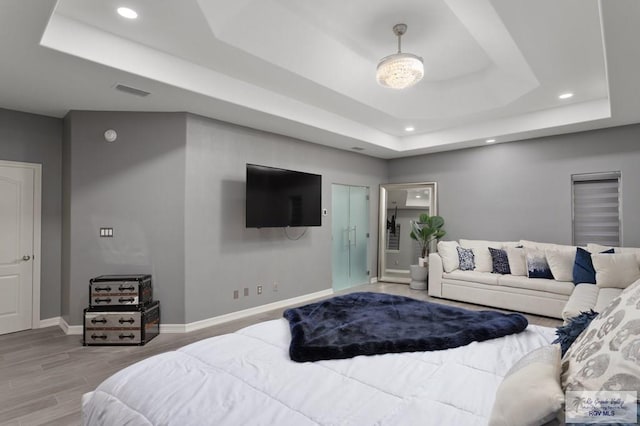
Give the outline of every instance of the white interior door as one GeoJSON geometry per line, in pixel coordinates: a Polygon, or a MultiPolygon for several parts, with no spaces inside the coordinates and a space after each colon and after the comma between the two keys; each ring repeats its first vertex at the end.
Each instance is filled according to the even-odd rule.
{"type": "Polygon", "coordinates": [[[0,168],[0,334],[8,333],[32,328],[33,278],[34,238],[34,190],[35,172],[32,167],[18,165],[14,166],[7,166],[5,162],[0,168]]]}

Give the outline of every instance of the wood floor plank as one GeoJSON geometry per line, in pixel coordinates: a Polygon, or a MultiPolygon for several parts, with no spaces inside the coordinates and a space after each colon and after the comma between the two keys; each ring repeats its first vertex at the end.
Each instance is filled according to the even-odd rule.
{"type": "MultiPolygon", "coordinates": [[[[177,334],[162,334],[144,346],[83,346],[81,336],[66,336],[57,326],[21,332],[0,336],[0,425],[15,426],[57,425],[64,426],[81,424],[80,401],[83,394],[93,390],[105,379],[129,365],[154,355],[179,348],[188,344],[210,337],[228,333],[259,322],[282,317],[283,309],[278,309],[189,333],[177,334]]],[[[424,291],[410,290],[409,285],[378,283],[354,288],[346,291],[371,291],[403,295],[419,299],[479,310],[492,308],[432,298],[424,291]]],[[[561,325],[560,320],[532,315],[526,315],[530,323],[553,327],[561,325]]]]}
{"type": "Polygon", "coordinates": [[[4,410],[0,410],[0,423],[14,421],[20,417],[38,411],[44,410],[55,407],[57,405],[57,401],[54,397],[50,396],[41,399],[28,401],[18,404],[11,405],[11,408],[4,410]]]}

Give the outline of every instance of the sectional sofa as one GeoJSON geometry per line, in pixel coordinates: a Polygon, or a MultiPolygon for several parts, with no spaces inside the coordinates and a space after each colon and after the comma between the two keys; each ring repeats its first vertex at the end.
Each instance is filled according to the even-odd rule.
{"type": "Polygon", "coordinates": [[[535,242],[525,240],[506,242],[462,239],[458,241],[442,241],[438,243],[438,252],[429,254],[429,281],[428,292],[430,296],[553,317],[565,320],[591,308],[598,312],[622,292],[622,290],[640,278],[640,248],[613,248],[590,244],[586,247],[579,247],[535,242]],[[473,255],[473,269],[465,257],[461,266],[460,259],[466,254],[473,255]]]}

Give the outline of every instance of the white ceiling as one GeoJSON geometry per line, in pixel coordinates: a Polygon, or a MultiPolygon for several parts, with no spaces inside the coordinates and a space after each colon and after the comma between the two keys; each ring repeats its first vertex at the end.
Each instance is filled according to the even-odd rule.
{"type": "Polygon", "coordinates": [[[488,137],[500,143],[526,138],[640,122],[640,24],[640,0],[349,0],[179,0],[1,0],[0,11],[0,107],[59,117],[72,110],[185,111],[343,149],[364,148],[363,154],[391,158],[482,145],[488,137]],[[390,29],[399,22],[408,24],[402,50],[425,58],[425,79],[411,88],[401,91],[378,87],[374,77],[378,59],[395,52],[397,40],[390,29]],[[114,90],[118,82],[150,92],[145,99],[114,90]],[[138,20],[126,20],[115,13],[116,8],[125,4],[139,13],[138,20]],[[557,99],[564,92],[576,93],[570,100],[557,99]],[[404,130],[408,125],[416,128],[410,133],[404,130]]]}

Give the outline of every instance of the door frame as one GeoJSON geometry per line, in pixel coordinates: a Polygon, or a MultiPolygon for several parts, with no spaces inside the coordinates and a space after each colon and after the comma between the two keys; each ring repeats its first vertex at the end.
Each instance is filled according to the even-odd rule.
{"type": "Polygon", "coordinates": [[[41,281],[41,210],[42,166],[42,164],[13,161],[0,160],[0,166],[7,167],[25,168],[33,170],[34,174],[33,213],[34,222],[33,227],[32,280],[32,310],[31,329],[40,328],[40,303],[41,281]]]}

